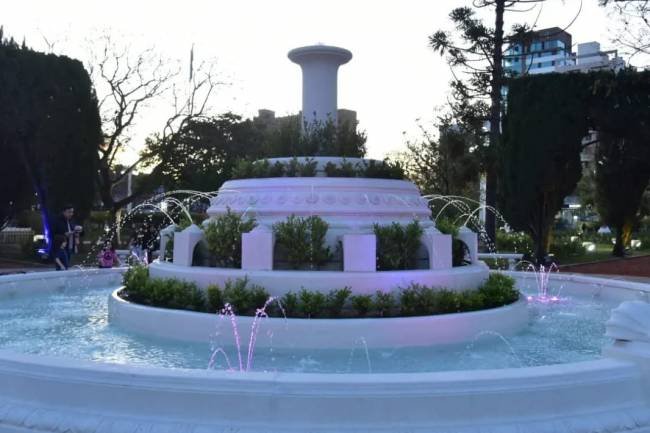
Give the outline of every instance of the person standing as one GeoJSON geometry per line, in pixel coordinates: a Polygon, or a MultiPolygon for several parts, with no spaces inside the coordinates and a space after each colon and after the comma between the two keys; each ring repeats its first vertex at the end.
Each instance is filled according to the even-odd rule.
{"type": "Polygon", "coordinates": [[[53,240],[54,246],[54,254],[56,270],[58,271],[63,270],[67,270],[69,266],[69,256],[67,252],[67,240],[65,236],[60,234],[55,235],[53,240]]]}
{"type": "MultiPolygon", "coordinates": [[[[66,238],[66,251],[68,255],[68,259],[69,261],[73,254],[78,253],[78,249],[80,240],[80,235],[82,231],[82,227],[76,224],[75,220],[73,219],[74,215],[74,207],[71,205],[65,205],[62,209],[61,215],[54,221],[52,229],[53,238],[60,234],[66,238]]],[[[58,245],[54,244],[54,248],[58,248],[58,245]]]]}

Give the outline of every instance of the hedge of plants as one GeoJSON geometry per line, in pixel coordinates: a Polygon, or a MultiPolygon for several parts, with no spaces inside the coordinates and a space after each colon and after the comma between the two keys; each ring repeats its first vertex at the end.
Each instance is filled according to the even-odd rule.
{"type": "Polygon", "coordinates": [[[218,267],[229,268],[241,268],[242,244],[242,234],[249,232],[257,226],[255,219],[251,218],[245,218],[240,214],[232,212],[227,208],[227,212],[211,220],[203,229],[204,231],[206,244],[209,255],[209,265],[218,267]]]}
{"type": "Polygon", "coordinates": [[[281,256],[286,257],[289,266],[293,269],[307,269],[314,270],[330,261],[332,257],[332,253],[324,240],[329,227],[328,223],[318,216],[312,216],[304,218],[292,215],[284,221],[273,225],[276,241],[276,245],[281,256]]]}
{"type": "Polygon", "coordinates": [[[417,252],[420,247],[423,230],[418,221],[414,221],[405,226],[395,222],[389,225],[382,226],[378,224],[373,224],[373,228],[377,241],[377,270],[383,271],[388,270],[407,270],[416,268],[417,252]]]}
{"type": "MultiPolygon", "coordinates": [[[[254,161],[240,160],[233,170],[232,179],[287,177],[314,177],[317,173],[317,162],[312,158],[306,158],[302,162],[295,157],[287,162],[276,161],[273,165],[267,160],[254,161]]],[[[329,161],[324,168],[324,176],[329,177],[347,177],[393,179],[401,180],[406,178],[404,170],[400,163],[386,159],[382,161],[369,160],[361,163],[352,163],[343,159],[339,165],[329,161]]]]}
{"type": "MultiPolygon", "coordinates": [[[[515,288],[513,279],[502,274],[492,273],[484,284],[476,290],[457,292],[442,288],[429,287],[417,284],[412,284],[394,293],[378,291],[372,295],[353,295],[350,288],[335,289],[325,293],[303,289],[297,292],[290,292],[279,298],[278,302],[269,302],[266,312],[273,317],[304,318],[345,318],[421,316],[475,311],[507,305],[519,300],[519,293],[515,288]]],[[[222,311],[226,304],[230,305],[237,315],[252,316],[269,301],[270,295],[263,287],[251,284],[247,279],[228,280],[223,286],[211,285],[203,291],[193,283],[174,279],[163,279],[149,278],[148,268],[136,266],[129,269],[124,276],[124,289],[119,295],[125,299],[135,303],[157,307],[213,313],[222,311]]]]}

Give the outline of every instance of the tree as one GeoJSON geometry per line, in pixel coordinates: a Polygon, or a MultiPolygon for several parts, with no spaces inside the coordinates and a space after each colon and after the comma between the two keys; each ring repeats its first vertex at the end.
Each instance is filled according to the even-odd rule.
{"type": "MultiPolygon", "coordinates": [[[[0,230],[4,227],[15,214],[29,205],[33,197],[33,193],[30,182],[24,181],[28,178],[24,166],[16,161],[15,155],[8,150],[12,149],[9,140],[8,131],[0,131],[0,147],[2,154],[10,157],[0,158],[0,230]]],[[[11,38],[5,40],[2,27],[0,27],[0,56],[4,55],[4,50],[11,49],[17,50],[20,46],[11,38]]]]}
{"type": "Polygon", "coordinates": [[[504,120],[504,136],[499,148],[500,209],[513,229],[527,232],[534,241],[536,261],[543,264],[550,242],[550,233],[554,217],[562,207],[564,198],[574,191],[582,173],[580,154],[585,145],[582,141],[592,125],[589,120],[588,109],[590,102],[590,83],[594,80],[589,74],[544,74],[517,78],[509,83],[507,110],[504,120]]]}
{"type": "Polygon", "coordinates": [[[366,152],[365,144],[367,138],[365,132],[359,132],[356,125],[352,125],[347,122],[336,124],[332,121],[322,122],[311,122],[302,126],[300,116],[292,116],[287,119],[283,119],[278,125],[269,127],[261,123],[256,124],[263,135],[263,147],[262,152],[265,157],[310,156],[325,156],[364,157],[366,152]]]}
{"type": "Polygon", "coordinates": [[[617,75],[602,75],[595,81],[593,92],[595,101],[590,107],[600,139],[596,155],[597,162],[596,175],[596,204],[603,221],[615,230],[616,242],[613,249],[613,255],[621,257],[625,254],[625,247],[629,244],[633,228],[637,221],[644,193],[650,181],[650,72],[623,71],[617,75]]]}
{"type": "Polygon", "coordinates": [[[166,140],[161,140],[154,137],[148,140],[146,152],[153,157],[146,162],[155,167],[153,176],[157,183],[169,190],[178,189],[187,189],[203,191],[210,191],[218,189],[222,183],[231,178],[232,171],[239,159],[246,158],[258,159],[261,155],[260,133],[251,120],[242,121],[241,117],[231,113],[226,113],[213,118],[192,120],[184,124],[177,134],[166,140]]]}
{"type": "MultiPolygon", "coordinates": [[[[504,46],[530,32],[526,26],[516,26],[513,30],[513,36],[509,38],[504,37],[504,14],[509,11],[520,11],[516,8],[521,5],[528,7],[532,4],[543,2],[545,0],[474,0],[473,5],[474,9],[494,8],[494,27],[489,26],[476,16],[475,10],[469,7],[462,7],[452,10],[449,16],[456,29],[456,39],[451,32],[441,30],[437,31],[429,38],[429,42],[434,51],[447,56],[447,61],[455,75],[452,83],[453,97],[462,102],[462,106],[469,107],[478,101],[488,101],[489,110],[487,117],[483,119],[489,121],[488,147],[482,155],[483,163],[486,176],[486,205],[495,208],[497,196],[497,159],[496,150],[501,138],[501,121],[503,106],[503,89],[506,77],[503,67],[504,46]]],[[[496,216],[489,211],[486,215],[485,227],[488,237],[495,241],[496,227],[496,216]]],[[[473,108],[472,112],[481,112],[473,108]]]]}
{"type": "Polygon", "coordinates": [[[99,93],[99,109],[101,114],[104,138],[98,149],[99,155],[99,169],[97,175],[99,194],[104,205],[113,214],[135,198],[133,194],[116,200],[113,188],[141,163],[142,157],[129,166],[122,169],[120,158],[130,144],[132,127],[139,118],[142,109],[165,93],[170,88],[172,79],[177,75],[178,70],[167,67],[167,61],[150,48],[134,54],[127,45],[120,46],[106,33],[97,44],[102,48],[91,53],[88,65],[95,87],[99,93]]]}
{"type": "Polygon", "coordinates": [[[407,150],[399,154],[398,158],[405,168],[408,175],[424,194],[454,195],[471,197],[476,195],[480,169],[480,163],[477,154],[477,149],[483,141],[481,128],[477,129],[469,128],[463,124],[452,123],[447,119],[443,119],[439,126],[439,138],[435,138],[424,127],[420,126],[422,133],[422,140],[413,142],[407,142],[407,150]]]}
{"type": "Polygon", "coordinates": [[[630,59],[638,55],[650,55],[650,0],[600,0],[601,6],[607,7],[613,16],[617,17],[619,26],[614,35],[613,42],[621,46],[628,55],[630,59]]]}
{"type": "Polygon", "coordinates": [[[101,140],[101,127],[96,98],[88,75],[80,62],[66,57],[34,52],[23,45],[19,48],[12,44],[0,46],[0,134],[4,153],[11,162],[22,166],[22,170],[16,169],[12,173],[22,177],[11,181],[30,185],[37,199],[43,217],[44,231],[48,236],[52,212],[60,209],[64,203],[73,203],[82,218],[90,210],[95,194],[94,181],[98,160],[96,150],[101,140]]]}

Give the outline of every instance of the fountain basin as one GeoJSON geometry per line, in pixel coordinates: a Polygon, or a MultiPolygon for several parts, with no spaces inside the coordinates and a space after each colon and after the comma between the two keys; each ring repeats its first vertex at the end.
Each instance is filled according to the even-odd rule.
{"type": "Polygon", "coordinates": [[[0,430],[4,432],[112,432],[163,431],[207,433],[217,431],[234,431],[245,433],[306,432],[455,432],[516,431],[566,433],[591,432],[650,432],[650,409],[639,369],[634,363],[609,359],[556,366],[501,370],[418,374],[369,374],[335,375],[271,373],[232,373],[194,370],[175,370],[104,364],[0,353],[0,430]]]}
{"type": "MultiPolygon", "coordinates": [[[[368,348],[398,348],[469,342],[482,332],[486,332],[509,336],[523,329],[528,323],[529,318],[526,300],[522,298],[515,303],[498,308],[462,313],[412,317],[327,319],[275,318],[264,318],[261,326],[263,331],[257,335],[256,347],[315,349],[331,348],[352,349],[359,346],[361,337],[368,348]]],[[[119,296],[120,288],[111,293],[109,304],[109,320],[111,324],[127,331],[151,337],[209,343],[215,339],[214,328],[219,325],[219,334],[216,339],[220,344],[233,346],[235,342],[229,320],[220,320],[213,314],[149,307],[128,302],[119,296]]],[[[254,318],[247,316],[237,316],[237,322],[242,341],[248,342],[254,318]]]]}
{"type": "MultiPolygon", "coordinates": [[[[261,432],[395,432],[534,432],[573,433],[650,432],[650,355],[605,350],[601,359],[544,366],[485,370],[412,373],[332,374],[266,372],[239,373],[193,369],[138,366],[114,358],[114,364],[4,350],[0,351],[0,431],[9,433],[166,431],[206,433],[216,431],[261,432]]],[[[43,273],[0,277],[0,299],[29,298],[118,281],[120,270],[94,270],[43,273]]],[[[650,287],[644,284],[575,275],[550,275],[552,288],[564,286],[563,293],[589,298],[606,298],[615,301],[648,298],[650,287]]],[[[534,283],[534,277],[523,273],[511,273],[520,287],[534,283]]],[[[81,303],[84,295],[76,295],[81,303]]]]}
{"type": "Polygon", "coordinates": [[[432,270],[428,269],[401,271],[361,272],[326,271],[305,271],[281,270],[263,271],[192,266],[193,267],[181,266],[166,262],[154,262],[149,267],[150,276],[154,278],[176,278],[196,283],[200,287],[204,288],[211,284],[223,285],[227,281],[247,277],[250,283],[262,286],[273,296],[281,296],[288,292],[298,292],[303,288],[316,291],[328,292],[333,289],[348,287],[356,294],[374,294],[378,290],[386,291],[416,283],[428,286],[441,287],[457,291],[476,289],[487,279],[489,272],[488,267],[481,262],[471,265],[446,269],[432,270]]]}

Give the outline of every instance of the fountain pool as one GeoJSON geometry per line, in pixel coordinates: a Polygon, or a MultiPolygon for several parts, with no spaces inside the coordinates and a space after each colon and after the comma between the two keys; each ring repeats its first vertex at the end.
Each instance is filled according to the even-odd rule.
{"type": "MultiPolygon", "coordinates": [[[[108,298],[120,282],[120,270],[75,270],[64,274],[57,272],[0,277],[0,432],[101,431],[214,431],[345,431],[345,425],[352,431],[479,431],[488,424],[495,431],[635,431],[650,431],[648,356],[640,342],[629,351],[623,342],[606,337],[606,321],[612,309],[625,301],[648,301],[650,287],[643,284],[554,273],[549,278],[549,289],[563,287],[563,303],[535,303],[528,306],[529,325],[506,339],[478,334],[472,341],[454,345],[364,350],[363,335],[351,335],[349,349],[288,349],[262,345],[255,353],[252,372],[227,372],[225,358],[218,359],[214,370],[206,369],[212,347],[206,343],[176,341],[133,334],[108,322],[108,298]]],[[[537,291],[535,276],[528,273],[512,273],[524,295],[537,291]]],[[[236,358],[233,347],[223,346],[232,363],[236,358]]],[[[214,327],[205,333],[214,334],[219,324],[219,316],[213,315],[214,327]]],[[[260,339],[269,337],[262,323],[260,339]]],[[[222,333],[230,330],[222,323],[222,333]]]]}

